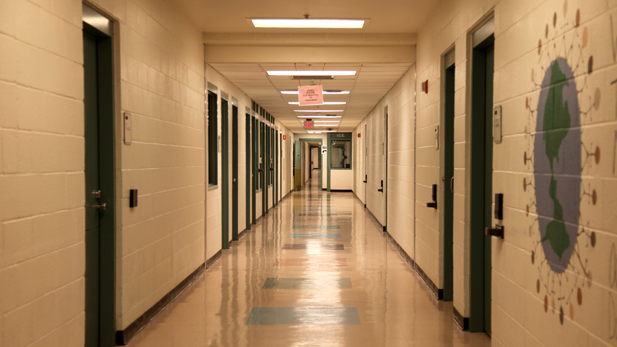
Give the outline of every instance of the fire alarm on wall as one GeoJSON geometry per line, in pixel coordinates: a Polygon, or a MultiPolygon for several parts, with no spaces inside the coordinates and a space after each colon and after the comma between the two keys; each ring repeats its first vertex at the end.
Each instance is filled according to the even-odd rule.
{"type": "Polygon", "coordinates": [[[362,137],[361,136],[361,133],[358,133],[358,138],[362,137]]]}
{"type": "Polygon", "coordinates": [[[421,82],[421,87],[423,92],[425,92],[425,94],[428,94],[428,80],[421,82]]]}

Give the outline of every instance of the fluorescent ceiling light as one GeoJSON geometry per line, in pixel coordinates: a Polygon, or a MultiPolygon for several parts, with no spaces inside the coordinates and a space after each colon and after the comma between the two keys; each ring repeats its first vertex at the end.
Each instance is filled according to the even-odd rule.
{"type": "MultiPolygon", "coordinates": [[[[333,102],[323,102],[323,105],[344,105],[347,103],[343,101],[335,101],[333,102]]],[[[291,105],[299,105],[299,102],[287,102],[291,105]]],[[[305,105],[308,106],[315,106],[313,105],[305,105]]]]}
{"type": "Polygon", "coordinates": [[[354,70],[328,70],[324,71],[314,70],[271,70],[266,73],[271,76],[354,76],[357,72],[354,70]]]}
{"type": "MultiPolygon", "coordinates": [[[[339,95],[346,94],[350,94],[350,91],[323,91],[323,94],[341,94],[339,95]]],[[[282,94],[295,94],[295,95],[299,94],[298,90],[284,90],[286,91],[281,91],[282,94]]]]}
{"type": "Polygon", "coordinates": [[[303,19],[251,19],[251,20],[255,28],[315,28],[324,29],[322,28],[331,29],[362,29],[366,20],[356,19],[309,19],[305,18],[303,19]]]}
{"type": "Polygon", "coordinates": [[[309,133],[315,133],[330,132],[338,132],[335,130],[319,130],[317,131],[306,131],[309,133]]]}
{"type": "Polygon", "coordinates": [[[332,118],[341,118],[341,116],[327,115],[318,115],[308,116],[302,115],[304,116],[298,116],[298,118],[307,119],[320,119],[327,118],[325,119],[332,118]]]}
{"type": "Polygon", "coordinates": [[[314,124],[314,127],[337,127],[340,125],[338,124],[314,124]]]}
{"type": "Polygon", "coordinates": [[[344,110],[322,110],[316,109],[318,110],[294,110],[294,112],[302,112],[319,113],[335,113],[344,112],[344,110]]]}
{"type": "Polygon", "coordinates": [[[314,121],[314,124],[338,124],[341,122],[339,121],[322,121],[316,120],[318,121],[314,121]]]}

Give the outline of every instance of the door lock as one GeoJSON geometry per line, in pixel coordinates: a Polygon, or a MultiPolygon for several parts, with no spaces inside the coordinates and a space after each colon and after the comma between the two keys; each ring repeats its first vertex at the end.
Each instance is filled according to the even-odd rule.
{"type": "Polygon", "coordinates": [[[94,198],[99,199],[101,198],[101,191],[99,190],[93,190],[92,193],[91,193],[94,198]]]}
{"type": "Polygon", "coordinates": [[[106,211],[106,203],[102,203],[104,204],[97,205],[93,205],[94,208],[99,210],[106,211]]]}
{"type": "Polygon", "coordinates": [[[233,180],[233,183],[236,183],[237,181],[237,180],[235,177],[233,180]]]}

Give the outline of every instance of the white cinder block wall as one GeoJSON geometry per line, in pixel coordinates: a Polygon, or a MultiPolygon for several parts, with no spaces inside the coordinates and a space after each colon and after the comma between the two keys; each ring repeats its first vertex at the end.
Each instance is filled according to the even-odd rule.
{"type": "MultiPolygon", "coordinates": [[[[82,1],[73,1],[35,3],[23,0],[1,2],[0,21],[2,112],[0,119],[2,151],[0,182],[2,189],[0,280],[3,299],[0,308],[2,343],[6,346],[26,346],[31,344],[83,346],[84,303],[84,189],[82,1]],[[63,309],[57,310],[55,302],[61,302],[63,309]]],[[[117,329],[123,329],[142,314],[204,261],[204,212],[203,53],[200,31],[166,1],[94,1],[93,5],[117,21],[116,70],[120,79],[116,84],[119,109],[133,113],[133,144],[128,147],[119,143],[118,168],[117,253],[117,329]],[[139,209],[128,209],[128,188],[138,188],[141,194],[139,209]]]]}
{"type": "MultiPolygon", "coordinates": [[[[415,131],[411,125],[403,126],[413,133],[408,136],[415,140],[416,176],[408,172],[404,177],[412,177],[416,191],[415,229],[404,233],[400,229],[401,219],[410,216],[393,215],[403,200],[394,194],[388,196],[388,231],[439,288],[443,286],[443,243],[437,211],[426,210],[425,204],[430,198],[430,185],[439,183],[439,152],[434,147],[434,129],[440,123],[441,105],[442,55],[454,47],[456,51],[454,182],[454,307],[466,318],[470,312],[469,271],[469,214],[473,206],[469,204],[470,154],[470,89],[470,33],[493,12],[495,19],[495,59],[494,104],[503,106],[503,142],[493,147],[493,193],[504,193],[506,240],[492,239],[492,342],[498,346],[520,346],[524,345],[557,346],[615,345],[615,320],[617,287],[614,283],[616,232],[617,176],[614,166],[617,149],[617,121],[613,80],[617,80],[617,69],[614,51],[614,20],[617,16],[617,4],[613,2],[560,0],[536,1],[481,1],[463,0],[442,2],[419,33],[417,49],[417,90],[421,81],[429,80],[429,94],[418,93],[415,131]],[[560,152],[560,168],[567,166],[568,161],[580,162],[580,193],[576,190],[563,200],[563,205],[579,201],[578,232],[572,243],[574,251],[564,272],[556,272],[546,264],[546,240],[542,242],[540,234],[533,161],[523,159],[534,156],[534,139],[545,135],[536,131],[542,80],[554,60],[561,56],[574,71],[575,93],[567,102],[580,104],[581,148],[560,152]],[[415,244],[415,253],[409,252],[409,243],[415,244]]],[[[382,163],[379,159],[383,109],[387,104],[391,117],[395,114],[393,105],[381,102],[355,130],[368,140],[368,165],[367,206],[380,222],[380,207],[375,195],[382,163]]],[[[354,191],[363,200],[364,167],[356,165],[354,191]]],[[[400,142],[390,136],[390,162],[399,162],[401,153],[396,153],[400,142]]],[[[389,165],[389,185],[401,179],[399,170],[389,165]]],[[[360,151],[364,141],[354,141],[357,163],[361,163],[360,151]]],[[[389,187],[388,193],[406,191],[389,187]]],[[[556,177],[566,177],[557,170],[556,177]]]]}
{"type": "Polygon", "coordinates": [[[384,198],[383,194],[377,191],[383,178],[385,158],[382,152],[382,144],[385,138],[384,126],[385,122],[384,109],[388,109],[388,178],[387,183],[388,197],[387,228],[389,232],[410,257],[414,257],[414,156],[415,86],[415,64],[404,75],[356,128],[353,133],[354,169],[354,191],[361,201],[365,200],[364,191],[366,184],[367,208],[383,225],[385,221],[384,198]],[[366,157],[368,161],[368,183],[364,184],[364,161],[366,157]],[[368,156],[365,157],[364,145],[368,147],[368,156]],[[365,127],[368,123],[368,134],[365,134],[365,127]],[[356,137],[359,132],[361,137],[356,137]]]}
{"type": "Polygon", "coordinates": [[[170,3],[160,0],[145,1],[104,1],[94,3],[119,21],[120,59],[121,84],[121,110],[133,113],[133,144],[129,146],[120,144],[121,194],[122,200],[118,231],[118,272],[120,278],[117,329],[124,329],[158,301],[204,262],[204,179],[205,175],[204,98],[204,70],[200,31],[170,3]],[[130,188],[137,188],[140,192],[140,206],[130,210],[128,200],[130,188]]]}
{"type": "Polygon", "coordinates": [[[35,3],[15,0],[0,2],[0,294],[0,346],[27,346],[37,341],[44,345],[54,345],[63,339],[66,346],[83,346],[85,246],[84,177],[83,64],[81,1],[35,3]],[[56,302],[63,302],[62,310],[56,310],[56,302]]]}

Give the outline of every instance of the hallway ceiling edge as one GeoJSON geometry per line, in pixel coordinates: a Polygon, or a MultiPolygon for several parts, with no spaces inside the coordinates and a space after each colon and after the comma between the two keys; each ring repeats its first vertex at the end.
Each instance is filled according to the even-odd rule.
{"type": "Polygon", "coordinates": [[[202,32],[215,33],[357,33],[367,34],[388,33],[415,33],[420,31],[429,16],[437,7],[440,1],[410,0],[340,0],[336,1],[326,0],[316,0],[308,2],[281,0],[246,0],[224,1],[202,0],[174,0],[177,5],[192,21],[202,32]],[[361,29],[270,29],[256,28],[246,19],[251,18],[303,18],[307,14],[313,19],[324,18],[335,19],[370,19],[369,24],[361,29]]]}

